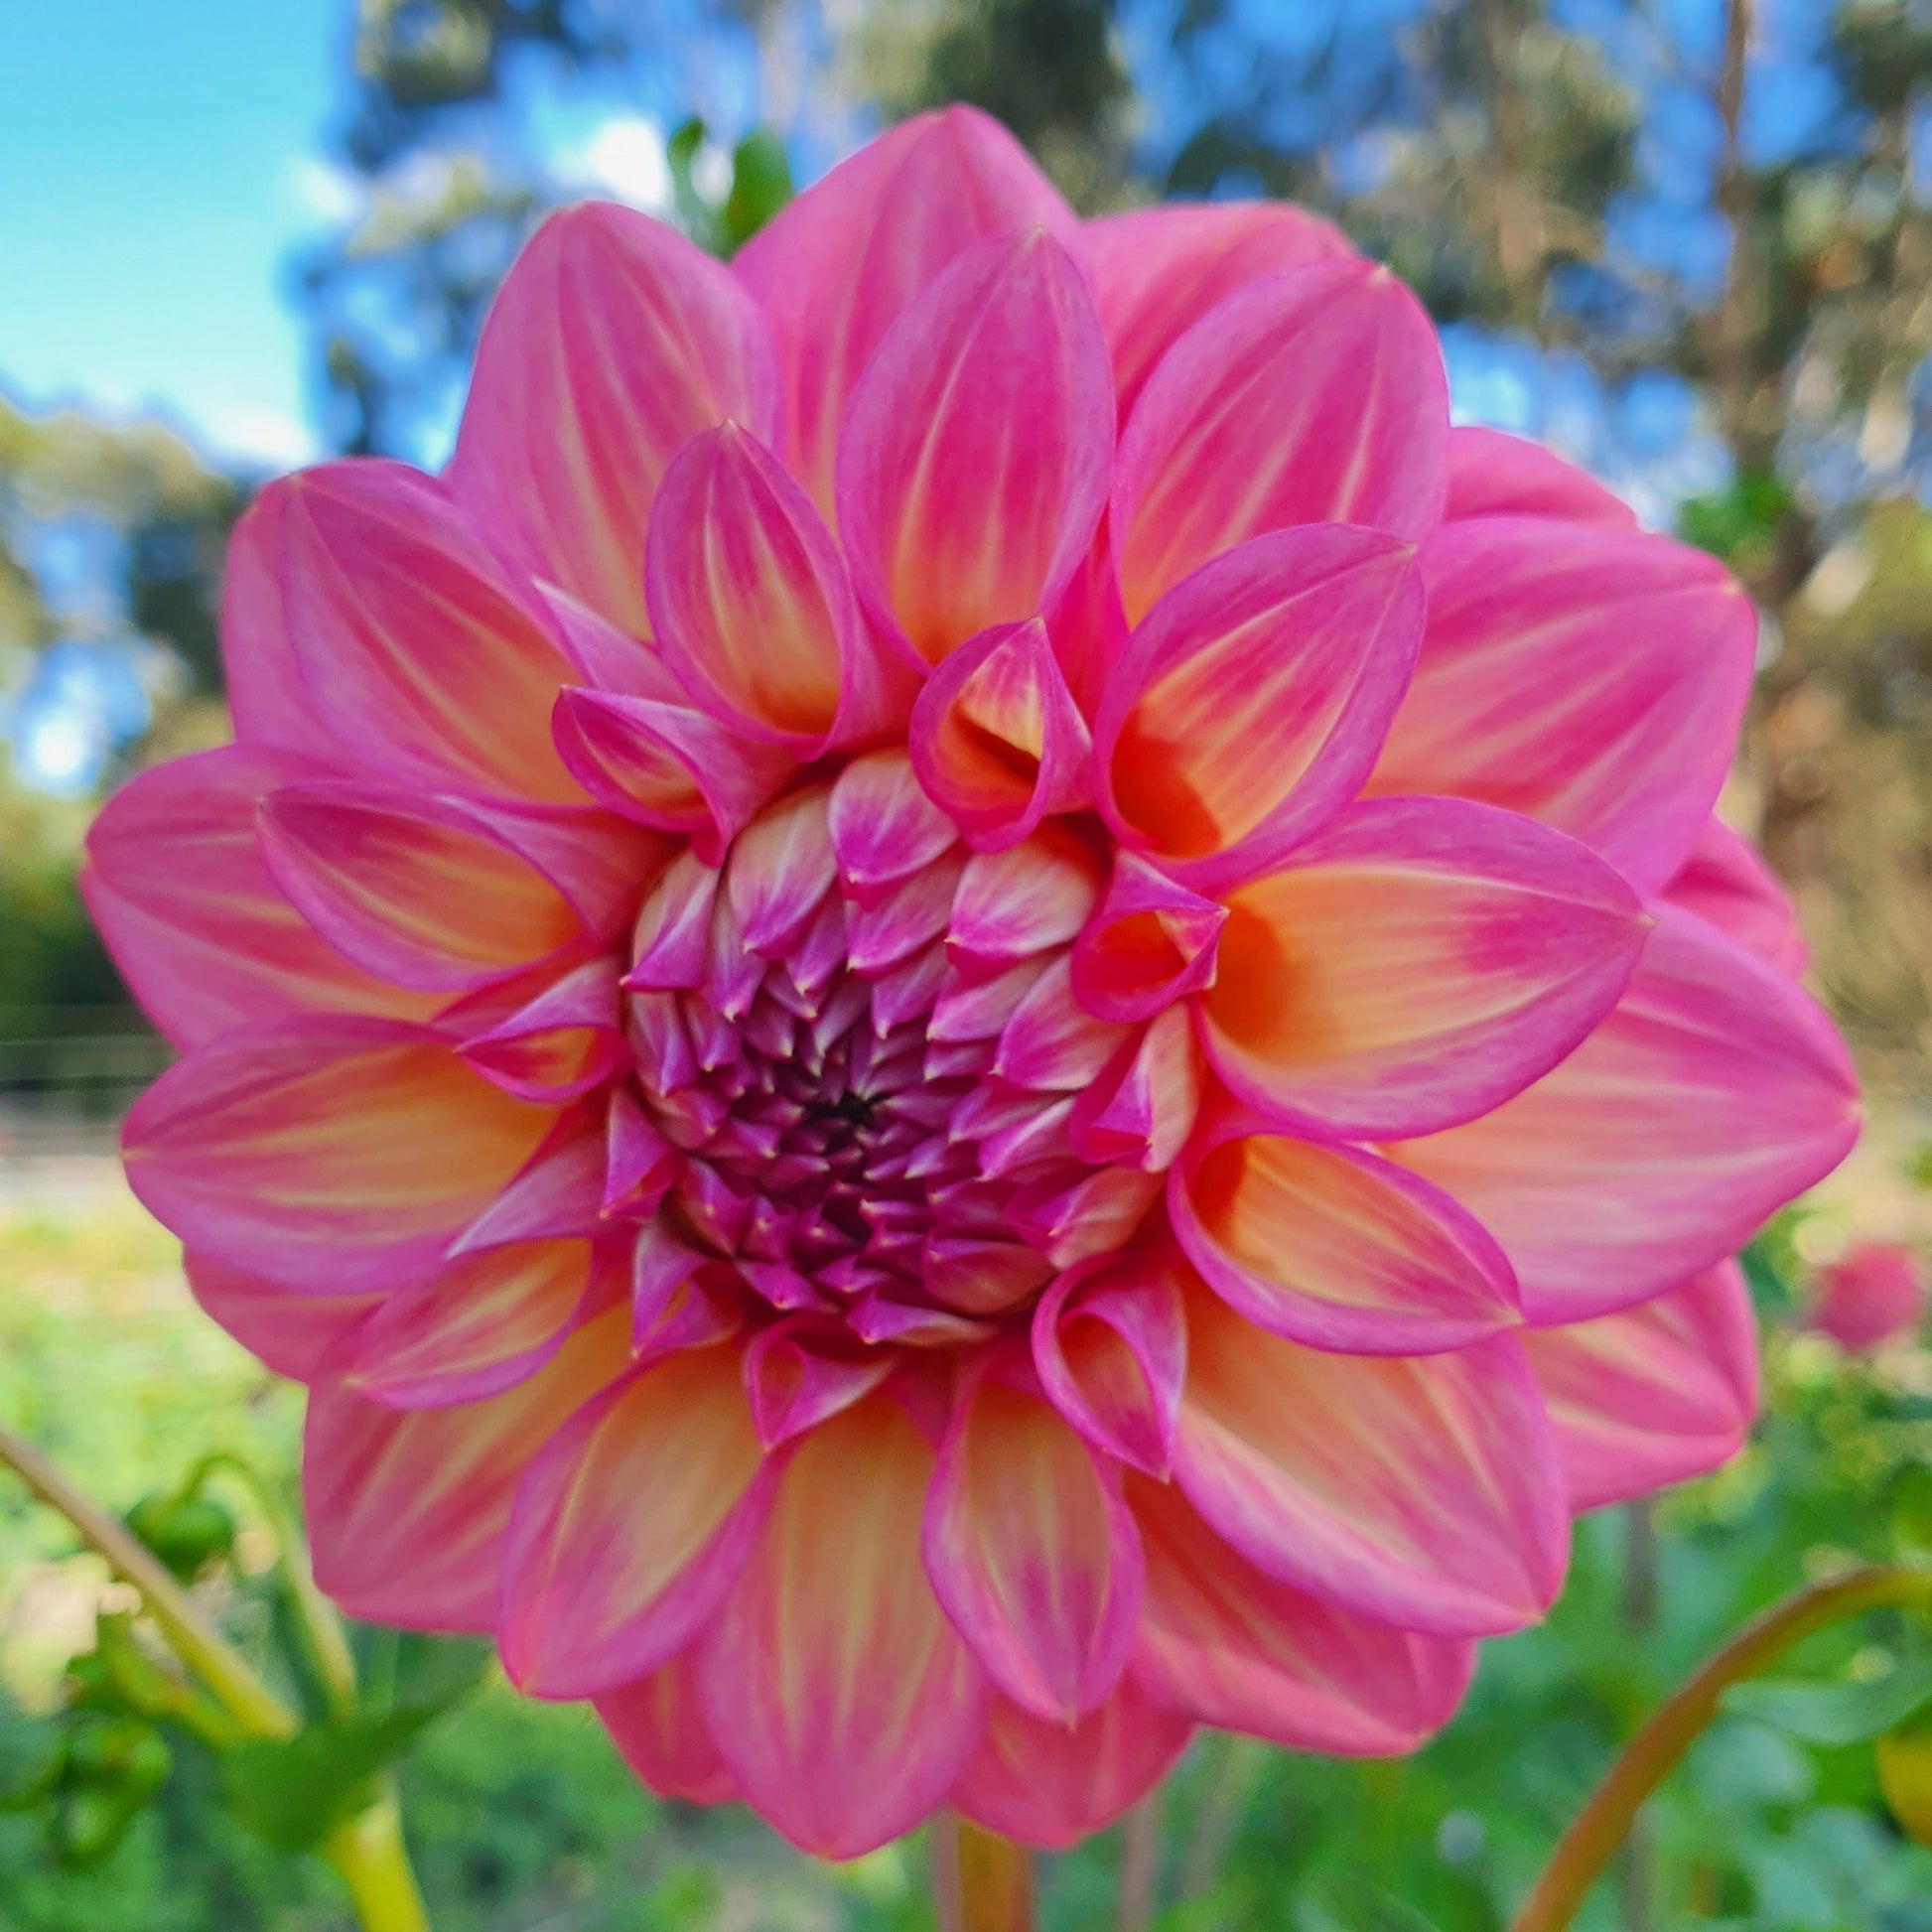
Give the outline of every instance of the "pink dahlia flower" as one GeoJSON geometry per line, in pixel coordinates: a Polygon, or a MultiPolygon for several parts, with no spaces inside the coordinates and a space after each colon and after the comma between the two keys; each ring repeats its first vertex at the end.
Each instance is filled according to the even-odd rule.
{"type": "Polygon", "coordinates": [[[1864,1241],[1854,1244],[1840,1260],[1819,1270],[1816,1295],[1807,1324],[1853,1351],[1868,1351],[1899,1335],[1911,1333],[1925,1320],[1927,1289],[1922,1263],[1910,1248],[1895,1242],[1864,1241]]]}
{"type": "Polygon", "coordinates": [[[727,269],[640,213],[589,205],[551,218],[514,266],[487,324],[455,459],[440,479],[384,462],[329,463],[269,488],[236,532],[223,624],[238,744],[144,773],[100,816],[85,889],[130,983],[184,1054],[127,1123],[132,1185],[184,1242],[202,1303],[272,1365],[311,1384],[305,1480],[321,1581],[358,1616],[495,1635],[513,1681],[540,1697],[591,1699],[647,1784],[700,1802],[740,1798],[814,1853],[857,1855],[948,1803],[991,1829],[1046,1846],[1098,1829],[1147,1790],[1202,1723],[1328,1753],[1406,1751],[1455,1708],[1477,1638],[1537,1619],[1560,1587],[1571,1514],[1704,1469],[1733,1449],[1753,1408],[1752,1324],[1730,1254],[1768,1211],[1833,1167],[1854,1137],[1854,1081],[1833,1030],[1795,984],[1787,908],[1746,849],[1710,819],[1751,678],[1751,610],[1711,559],[1637,530],[1618,502],[1532,446],[1451,426],[1432,328],[1400,283],[1288,207],[1168,207],[1079,225],[1004,132],[959,111],[898,127],[804,194],[727,269]]]}

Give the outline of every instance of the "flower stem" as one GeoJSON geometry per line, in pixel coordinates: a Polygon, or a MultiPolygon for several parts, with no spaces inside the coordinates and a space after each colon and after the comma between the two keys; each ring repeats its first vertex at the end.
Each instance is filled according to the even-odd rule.
{"type": "Polygon", "coordinates": [[[1035,1925],[1031,1858],[1025,1849],[948,1811],[942,1811],[933,1818],[928,1844],[935,1903],[942,1932],[1032,1932],[1035,1925]]]}
{"type": "Polygon", "coordinates": [[[399,1811],[392,1783],[385,1780],[378,1798],[362,1812],[337,1826],[320,1845],[321,1856],[338,1871],[348,1891],[363,1932],[429,1932],[429,1922],[403,1841],[399,1811]]]}
{"type": "Polygon", "coordinates": [[[0,1427],[0,1463],[11,1467],[39,1499],[68,1520],[85,1544],[104,1558],[114,1573],[140,1592],[147,1609],[185,1665],[196,1674],[248,1734],[268,1738],[287,1738],[298,1728],[296,1716],[264,1685],[243,1657],[223,1638],[185,1589],[123,1524],[93,1503],[46,1456],[12,1432],[0,1427]]]}
{"type": "Polygon", "coordinates": [[[1932,1610],[1932,1571],[1876,1565],[1798,1591],[1753,1619],[1666,1702],[1634,1735],[1563,1837],[1509,1932],[1563,1932],[1629,1830],[1640,1806],[1675,1766],[1716,1714],[1725,1689],[1758,1673],[1807,1636],[1834,1623],[1881,1606],[1932,1610]]]}

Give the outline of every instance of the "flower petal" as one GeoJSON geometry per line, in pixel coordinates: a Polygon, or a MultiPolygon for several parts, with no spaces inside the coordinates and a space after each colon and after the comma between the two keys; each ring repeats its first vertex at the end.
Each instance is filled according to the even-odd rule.
{"type": "Polygon", "coordinates": [[[1791,900],[1755,847],[1715,817],[1707,821],[1683,866],[1664,889],[1665,899],[1715,926],[1779,973],[1796,980],[1806,969],[1807,951],[1791,900]]]}
{"type": "Polygon", "coordinates": [[[1709,815],[1729,764],[1751,678],[1757,621],[1748,600],[1720,563],[1704,553],[1646,533],[1552,518],[1487,517],[1444,527],[1422,552],[1430,610],[1420,657],[1369,788],[1380,794],[1430,792],[1479,799],[1533,816],[1590,844],[1641,891],[1657,890],[1679,869],[1709,815]]]}
{"type": "Polygon", "coordinates": [[[1487,427],[1460,424],[1449,431],[1446,522],[1490,515],[1530,515],[1566,518],[1624,529],[1636,528],[1635,512],[1622,499],[1582,470],[1538,443],[1487,427]]]}
{"type": "Polygon", "coordinates": [[[1324,258],[1254,280],[1214,308],[1177,341],[1149,379],[1122,437],[1108,525],[1127,616],[1136,623],[1161,596],[1208,560],[1252,537],[1291,525],[1337,522],[1364,525],[1410,541],[1426,535],[1440,519],[1447,471],[1448,389],[1432,326],[1415,298],[1384,269],[1350,257],[1324,258]]]}
{"type": "Polygon", "coordinates": [[[1248,1561],[1280,1581],[1371,1617],[1446,1636],[1479,1635],[1514,1629],[1542,1614],[1561,1587],[1568,1546],[1568,1519],[1550,1429],[1519,1343],[1497,1336],[1454,1352],[1407,1359],[1318,1352],[1262,1331],[1197,1287],[1187,1297],[1188,1359],[1174,1452],[1175,1477],[1190,1504],[1248,1561]]]}
{"type": "Polygon", "coordinates": [[[326,1360],[383,1300],[379,1294],[336,1295],[287,1288],[191,1251],[184,1256],[184,1271],[194,1298],[203,1311],[275,1373],[303,1382],[316,1381],[326,1360]]]}
{"type": "Polygon", "coordinates": [[[627,1327],[621,1310],[575,1330],[558,1354],[536,1373],[498,1396],[456,1407],[401,1411],[370,1403],[328,1378],[312,1391],[304,1442],[304,1499],[318,1583],[350,1616],[417,1629],[484,1632],[494,1628],[502,1543],[516,1485],[531,1457],[568,1417],[628,1365],[627,1327]]]}
{"type": "Polygon", "coordinates": [[[1350,1755],[1405,1754],[1449,1718],[1470,1678],[1475,1647],[1466,1641],[1415,1635],[1363,1617],[1262,1575],[1228,1547],[1174,1489],[1130,1477],[1129,1495],[1148,1551],[1148,1591],[1131,1674],[1160,1703],[1205,1724],[1258,1736],[1292,1749],[1350,1755]]]}
{"type": "Polygon", "coordinates": [[[1092,843],[1068,824],[1043,825],[1020,845],[996,854],[977,854],[964,866],[945,932],[948,957],[966,978],[988,979],[1052,946],[1073,940],[1099,900],[1102,877],[1101,865],[1092,843]]]}
{"type": "Polygon", "coordinates": [[[1093,728],[1095,783],[1101,810],[1126,845],[1157,854],[1166,871],[1203,890],[1263,870],[1355,794],[1369,773],[1407,682],[1423,630],[1423,589],[1412,546],[1371,530],[1316,526],[1274,531],[1218,557],[1176,584],[1136,629],[1108,681],[1093,728]]]}
{"type": "Polygon", "coordinates": [[[465,1039],[460,1049],[467,1063],[507,1094],[539,1103],[558,1104],[588,1094],[605,1083],[625,1063],[619,1010],[618,963],[605,954],[587,961],[559,978],[489,1028],[465,1039]]]}
{"type": "Polygon", "coordinates": [[[1000,851],[1026,838],[1046,815],[1082,807],[1090,799],[1089,734],[1053,653],[1044,622],[1035,619],[1020,624],[995,626],[953,650],[927,682],[911,714],[909,751],[924,791],[946,811],[975,850],[1000,851]]]}
{"type": "Polygon", "coordinates": [[[1607,1019],[1575,1053],[1528,1090],[1479,1120],[1387,1151],[1454,1195],[1494,1234],[1516,1270],[1528,1318],[1538,1324],[1578,1320],[1631,1304],[1709,1268],[1743,1245],[1772,1210],[1830,1173],[1857,1139],[1856,1074],[1826,1016],[1797,987],[1692,916],[1665,906],[1628,987],[1607,1019]]]}
{"type": "Polygon", "coordinates": [[[1393,1164],[1366,1152],[1270,1134],[1243,1133],[1237,1128],[1196,1137],[1185,1163],[1170,1171],[1170,1216],[1181,1247],[1207,1284],[1247,1320],[1309,1346],[1364,1354],[1422,1354],[1455,1348],[1519,1321],[1515,1278],[1495,1241],[1456,1201],[1393,1164]]]}
{"type": "Polygon", "coordinates": [[[1078,228],[1072,215],[1012,135],[990,117],[967,106],[911,118],[866,146],[798,196],[736,256],[732,271],[759,303],[776,345],[787,436],[786,461],[828,519],[832,512],[834,456],[841,423],[860,376],[889,328],[936,275],[960,253],[992,237],[1043,228],[1071,245],[1078,228]]]}
{"type": "Polygon", "coordinates": [[[1216,982],[1200,1001],[1208,1058],[1231,1090],[1276,1125],[1321,1138],[1357,1139],[1428,1131],[1471,1118],[1519,1091],[1571,1052],[1617,999],[1642,949],[1647,921],[1623,881],[1577,841],[1494,807],[1437,798],[1382,800],[1352,807],[1296,852],[1294,865],[1231,893],[1216,982]]]}
{"type": "Polygon", "coordinates": [[[935,663],[977,631],[1047,612],[1081,565],[1105,504],[1114,429],[1111,377],[1090,294],[1071,255],[1043,231],[984,243],[948,267],[894,326],[858,384],[840,437],[837,467],[838,526],[860,600],[874,621],[915,666],[935,663]]]}
{"type": "Polygon", "coordinates": [[[184,758],[139,773],[108,800],[90,826],[79,891],[131,992],[173,1044],[189,1049],[253,1021],[329,1010],[425,1020],[438,1004],[430,995],[374,979],[319,936],[276,887],[257,848],[256,817],[261,799],[280,786],[315,774],[316,767],[287,754],[231,746],[184,758]]]}
{"type": "Polygon", "coordinates": [[[1525,1332],[1524,1344],[1552,1421],[1573,1511],[1580,1512],[1637,1496],[1716,1468],[1739,1449],[1757,1409],[1757,1328],[1748,1290],[1736,1264],[1727,1261],[1632,1308],[1588,1320],[1525,1332]]]}
{"type": "Polygon", "coordinates": [[[875,905],[914,873],[922,871],[958,843],[958,831],[948,816],[925,795],[906,753],[887,749],[857,758],[840,773],[830,796],[828,823],[837,858],[841,893],[862,906],[875,905]]]}
{"type": "Polygon", "coordinates": [[[926,1573],[944,1609],[999,1690],[1035,1715],[1069,1725],[1106,1700],[1125,1666],[1139,1609],[1142,1575],[1138,1542],[1116,1478],[1032,1384],[993,1356],[957,1392],[924,1516],[922,1551],[926,1573]]]}
{"type": "Polygon", "coordinates": [[[919,1521],[934,1459],[924,1437],[888,1393],[880,1391],[802,1439],[784,1469],[762,1536],[738,1586],[700,1643],[697,1664],[702,1709],[743,1796],[782,1834],[817,1857],[854,1858],[909,1830],[950,1790],[979,1732],[984,1692],[980,1673],[939,1607],[917,1560],[919,1521]]]}
{"type": "Polygon", "coordinates": [[[449,482],[469,512],[510,544],[525,566],[632,633],[646,629],[642,575],[646,524],[655,492],[671,457],[691,436],[730,418],[766,438],[780,416],[775,371],[762,322],[729,272],[665,224],[626,208],[594,203],[555,213],[538,229],[506,276],[485,321],[449,482]]]}
{"type": "Polygon", "coordinates": [[[1123,1022],[1151,1019],[1178,999],[1211,987],[1217,972],[1219,934],[1227,915],[1225,906],[1181,885],[1152,863],[1131,852],[1117,852],[1105,899],[1080,934],[1071,953],[1071,985],[1083,1009],[1102,1019],[1123,1022]]]}
{"type": "Polygon", "coordinates": [[[890,1375],[896,1365],[890,1352],[856,1345],[842,1324],[808,1314],[789,1317],[759,1332],[745,1351],[743,1372],[755,1424],[761,1445],[771,1450],[859,1402],[890,1375]]]}
{"type": "Polygon", "coordinates": [[[594,1698],[594,1707],[628,1767],[656,1795],[702,1805],[730,1802],[738,1793],[706,1727],[696,1686],[689,1650],[640,1680],[594,1698]]]}
{"type": "Polygon", "coordinates": [[[734,1348],[714,1347],[678,1351],[622,1379],[579,1412],[535,1454],[518,1488],[504,1551],[499,1643],[506,1672],[520,1690],[539,1697],[579,1697],[613,1689],[667,1663],[717,1611],[760,1533],[776,1473],[757,1439],[734,1348]]]}
{"type": "Polygon", "coordinates": [[[985,1728],[950,1795],[951,1805],[984,1829],[1035,1848],[1061,1851],[1109,1825],[1153,1790],[1184,1748],[1194,1728],[1188,1719],[1154,1705],[1131,1678],[1124,1678],[1103,1704],[1073,1725],[1039,1719],[997,1693],[988,1700],[985,1728]]]}
{"type": "Polygon", "coordinates": [[[549,709],[570,668],[550,638],[541,604],[501,562],[437,482],[396,463],[354,459],[317,466],[270,486],[287,494],[277,569],[283,578],[290,644],[312,709],[338,741],[355,746],[359,763],[405,782],[519,799],[581,804],[581,795],[558,759],[547,729],[549,709]]]}
{"type": "Polygon", "coordinates": [[[463,1258],[428,1281],[395,1292],[359,1329],[336,1370],[349,1392],[391,1408],[426,1408],[473,1402],[500,1393],[531,1374],[559,1349],[585,1303],[592,1279],[591,1245],[582,1241],[536,1241],[498,1246],[463,1258]]]}
{"type": "Polygon", "coordinates": [[[237,742],[253,750],[274,750],[296,755],[304,760],[353,761],[352,747],[322,743],[289,641],[280,559],[285,553],[284,519],[290,502],[289,492],[271,487],[261,490],[228,535],[218,624],[224,689],[237,742]]]}
{"type": "Polygon", "coordinates": [[[158,1219],[208,1256],[296,1288],[347,1294],[421,1277],[518,1170],[547,1132],[555,1114],[504,1096],[468,1069],[437,1034],[384,1021],[316,1019],[272,1022],[232,1034],[193,1053],[162,1075],[130,1112],[122,1134],[130,1186],[158,1219]]]}
{"type": "Polygon", "coordinates": [[[804,492],[760,444],[732,423],[688,442],[667,469],[650,523],[644,578],[652,624],[663,660],[702,706],[737,730],[788,746],[808,761],[834,743],[850,743],[901,723],[914,686],[903,667],[883,660],[859,615],[838,550],[804,492]]]}
{"type": "Polygon", "coordinates": [[[1184,332],[1234,291],[1267,274],[1326,256],[1352,254],[1345,236],[1329,222],[1299,207],[1276,202],[1173,203],[1086,221],[1081,227],[1081,246],[1095,283],[1097,305],[1112,357],[1120,412],[1123,422],[1160,358],[1184,332]]]}

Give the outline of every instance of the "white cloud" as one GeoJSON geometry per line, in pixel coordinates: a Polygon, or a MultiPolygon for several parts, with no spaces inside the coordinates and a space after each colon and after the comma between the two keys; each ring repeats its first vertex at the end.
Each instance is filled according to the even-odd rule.
{"type": "Polygon", "coordinates": [[[188,412],[202,436],[216,454],[279,473],[316,460],[319,453],[314,433],[301,419],[270,407],[237,404],[188,412]]]}
{"type": "Polygon", "coordinates": [[[584,142],[556,155],[558,175],[572,187],[613,197],[641,208],[661,211],[671,204],[672,189],[662,132],[652,121],[637,115],[618,115],[604,121],[584,142]]]}

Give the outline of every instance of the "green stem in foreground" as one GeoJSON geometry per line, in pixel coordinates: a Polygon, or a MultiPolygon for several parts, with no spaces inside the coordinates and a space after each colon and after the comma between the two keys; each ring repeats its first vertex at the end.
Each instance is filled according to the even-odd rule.
{"type": "Polygon", "coordinates": [[[928,1855],[935,1905],[941,1932],[1035,1932],[1032,1857],[1024,1848],[978,1827],[947,1809],[935,1815],[928,1832],[928,1855]]]}
{"type": "Polygon", "coordinates": [[[318,1849],[339,1873],[347,1889],[364,1932],[429,1932],[429,1923],[403,1840],[399,1812],[392,1783],[385,1778],[376,1801],[358,1815],[336,1826],[318,1849]]]}
{"type": "Polygon", "coordinates": [[[1629,1830],[1642,1805],[1717,1714],[1725,1690],[1759,1673],[1803,1639],[1830,1625],[1876,1608],[1900,1607],[1932,1612],[1932,1571],[1882,1566],[1861,1569],[1827,1583],[1804,1588],[1754,1618],[1666,1702],[1634,1735],[1565,1834],[1509,1932],[1563,1932],[1629,1830]]]}

